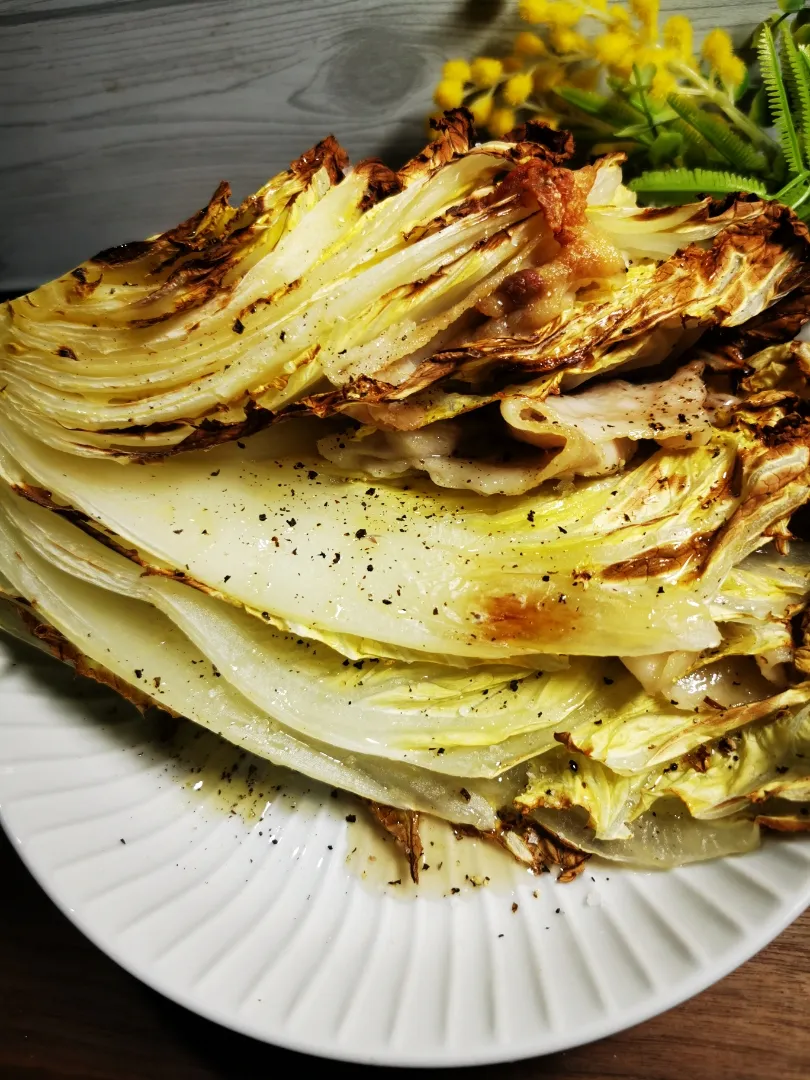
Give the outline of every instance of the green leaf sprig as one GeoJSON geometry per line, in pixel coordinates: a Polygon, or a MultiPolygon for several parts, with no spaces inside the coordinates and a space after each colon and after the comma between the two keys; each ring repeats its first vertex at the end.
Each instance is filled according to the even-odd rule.
{"type": "Polygon", "coordinates": [[[620,149],[628,156],[624,176],[644,201],[674,204],[700,197],[742,191],[782,201],[810,221],[810,0],[779,0],[779,11],[758,26],[739,49],[724,29],[710,30],[695,56],[692,25],[685,15],[672,15],[659,27],[658,0],[627,0],[609,4],[604,0],[519,0],[520,17],[534,29],[517,34],[512,56],[449,60],[436,91],[436,103],[444,108],[467,104],[477,123],[499,138],[523,119],[534,118],[573,132],[582,159],[620,149]]]}

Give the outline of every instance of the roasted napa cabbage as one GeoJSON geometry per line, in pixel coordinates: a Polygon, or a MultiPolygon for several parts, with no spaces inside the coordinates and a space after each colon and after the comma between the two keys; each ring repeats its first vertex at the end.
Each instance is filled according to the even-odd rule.
{"type": "Polygon", "coordinates": [[[477,145],[467,113],[448,113],[428,149],[395,173],[376,161],[354,166],[330,137],[235,209],[222,186],[204,211],[158,237],[101,253],[58,280],[3,306],[0,328],[0,628],[32,637],[85,674],[109,683],[137,703],[186,716],[248,750],[357,795],[407,844],[413,873],[418,873],[418,813],[429,813],[493,838],[534,869],[557,862],[566,881],[593,855],[655,867],[752,849],[763,827],[801,832],[810,819],[810,552],[805,505],[810,501],[810,347],[795,336],[810,318],[810,241],[805,227],[786,207],[749,197],[670,208],[642,209],[623,185],[618,156],[570,169],[571,138],[533,123],[499,142],[477,145]]]}

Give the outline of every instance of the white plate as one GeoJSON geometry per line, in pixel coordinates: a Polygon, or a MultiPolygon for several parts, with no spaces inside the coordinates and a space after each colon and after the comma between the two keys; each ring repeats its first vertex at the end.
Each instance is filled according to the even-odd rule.
{"type": "Polygon", "coordinates": [[[533,878],[493,850],[434,831],[433,865],[418,896],[408,887],[384,884],[397,867],[389,847],[373,844],[363,823],[346,824],[352,804],[300,779],[259,769],[252,792],[239,779],[251,763],[244,757],[231,783],[220,775],[240,754],[184,729],[182,752],[117,698],[74,677],[58,664],[0,636],[0,803],[3,824],[41,885],[83,932],[111,957],[152,987],[198,1013],[246,1034],[289,1048],[357,1062],[405,1065],[463,1065],[505,1061],[555,1051],[607,1035],[662,1012],[723,976],[776,936],[810,902],[810,843],[771,840],[756,854],[663,873],[639,873],[591,864],[575,884],[560,887],[550,875],[533,878]],[[481,888],[464,880],[465,873],[493,878],[481,888]]]}

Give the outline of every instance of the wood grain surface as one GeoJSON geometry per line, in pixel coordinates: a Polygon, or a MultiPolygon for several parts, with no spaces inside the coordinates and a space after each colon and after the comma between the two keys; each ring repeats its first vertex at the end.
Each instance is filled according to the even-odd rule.
{"type": "MultiPolygon", "coordinates": [[[[292,1074],[312,1067],[311,1059],[260,1044],[201,1019],[144,987],[91,945],[48,900],[28,874],[7,840],[0,836],[0,1076],[5,1080],[216,1080],[292,1074]]],[[[810,911],[761,954],[705,993],[664,1015],[612,1038],[567,1052],[506,1066],[459,1070],[462,1075],[489,1080],[723,1080],[806,1080],[810,1074],[810,1034],[806,1009],[810,994],[810,911]]],[[[328,1076],[342,1078],[368,1073],[402,1076],[402,1072],[328,1063],[328,1076]]],[[[424,1075],[448,1076],[441,1070],[423,1070],[424,1075]]]]}
{"type": "MultiPolygon", "coordinates": [[[[332,130],[356,159],[375,154],[396,165],[424,141],[424,120],[443,57],[481,52],[513,22],[518,0],[41,0],[0,0],[0,289],[24,291],[60,273],[101,248],[144,236],[176,224],[205,202],[220,179],[231,180],[237,198],[247,194],[332,130]]],[[[677,4],[663,4],[690,13],[698,29],[720,24],[741,31],[776,4],[761,0],[685,0],[677,4]]]]}

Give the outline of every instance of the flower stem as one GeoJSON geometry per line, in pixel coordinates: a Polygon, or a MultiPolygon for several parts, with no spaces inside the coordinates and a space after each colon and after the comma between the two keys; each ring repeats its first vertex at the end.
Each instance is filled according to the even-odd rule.
{"type": "Polygon", "coordinates": [[[690,66],[682,62],[677,62],[674,66],[682,76],[690,80],[695,87],[710,101],[718,107],[725,115],[733,123],[756,145],[767,152],[774,153],[776,149],[774,142],[764,131],[734,105],[729,96],[712,85],[690,66]]]}

